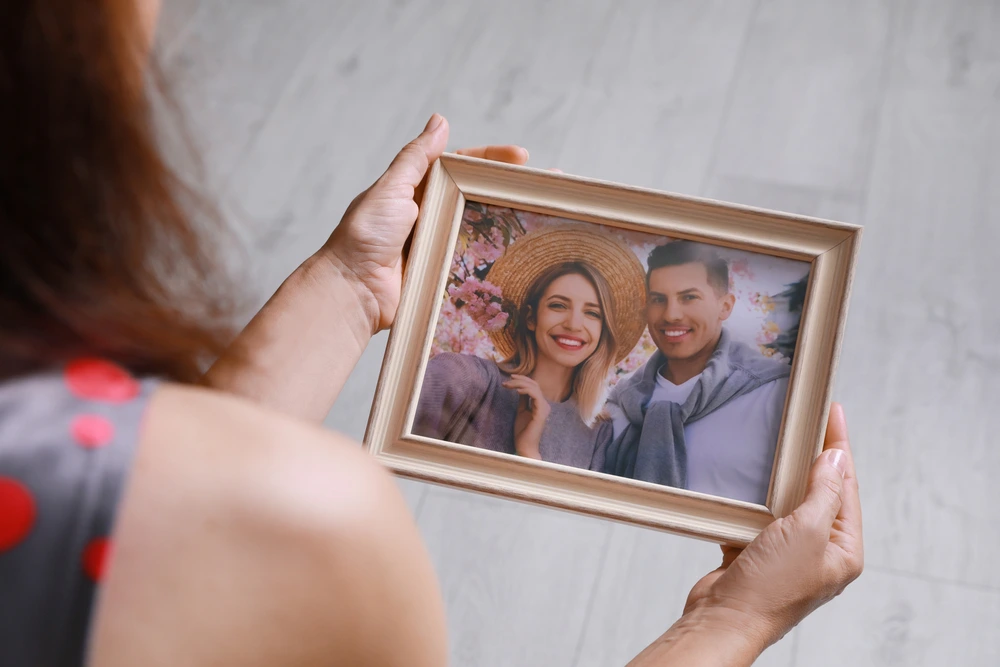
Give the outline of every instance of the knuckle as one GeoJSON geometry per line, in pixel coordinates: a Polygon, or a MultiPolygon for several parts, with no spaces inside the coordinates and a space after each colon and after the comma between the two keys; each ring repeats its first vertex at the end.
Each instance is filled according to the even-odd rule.
{"type": "Polygon", "coordinates": [[[839,497],[841,493],[841,484],[829,477],[822,477],[817,482],[824,494],[828,495],[830,497],[839,497]]]}
{"type": "Polygon", "coordinates": [[[849,580],[852,581],[856,580],[864,572],[864,559],[862,554],[855,554],[849,558],[847,563],[849,580]]]}
{"type": "Polygon", "coordinates": [[[369,187],[361,192],[351,200],[345,212],[345,217],[354,212],[362,203],[370,193],[371,187],[369,187]]]}
{"type": "Polygon", "coordinates": [[[822,568],[819,581],[823,599],[827,600],[831,599],[840,593],[850,582],[846,577],[846,570],[843,565],[839,564],[828,564],[822,568]]]}
{"type": "Polygon", "coordinates": [[[402,147],[397,155],[397,159],[402,158],[409,158],[413,157],[413,154],[422,152],[419,142],[415,139],[410,141],[402,147]]]}
{"type": "Polygon", "coordinates": [[[417,164],[427,164],[426,154],[422,145],[418,140],[412,140],[403,148],[400,154],[405,156],[409,159],[415,160],[417,164]]]}
{"type": "Polygon", "coordinates": [[[710,589],[710,585],[703,580],[699,580],[691,589],[685,603],[685,610],[692,606],[693,603],[699,599],[706,596],[710,589]]]}
{"type": "Polygon", "coordinates": [[[793,514],[785,519],[779,519],[778,527],[780,536],[785,544],[792,542],[802,530],[805,522],[803,521],[801,516],[793,514]]]}
{"type": "Polygon", "coordinates": [[[831,588],[835,591],[834,595],[839,595],[846,587],[859,578],[863,570],[863,564],[856,558],[849,556],[841,560],[836,567],[832,568],[829,584],[831,588]]]}
{"type": "Polygon", "coordinates": [[[829,535],[829,527],[812,514],[794,514],[782,527],[782,532],[787,542],[800,541],[804,540],[810,542],[827,542],[829,535]]]}

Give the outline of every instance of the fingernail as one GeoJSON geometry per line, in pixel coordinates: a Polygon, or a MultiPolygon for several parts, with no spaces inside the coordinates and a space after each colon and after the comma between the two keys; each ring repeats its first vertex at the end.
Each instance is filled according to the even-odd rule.
{"type": "Polygon", "coordinates": [[[437,113],[434,113],[429,120],[424,130],[426,132],[433,132],[439,128],[443,120],[443,116],[437,113]]]}
{"type": "Polygon", "coordinates": [[[846,475],[846,457],[843,451],[835,448],[828,456],[829,463],[837,470],[842,478],[846,475]]]}

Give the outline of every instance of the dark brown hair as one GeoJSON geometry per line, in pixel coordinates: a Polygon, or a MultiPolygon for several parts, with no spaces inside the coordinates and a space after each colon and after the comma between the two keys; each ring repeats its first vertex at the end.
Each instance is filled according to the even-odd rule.
{"type": "Polygon", "coordinates": [[[721,296],[729,293],[729,267],[727,261],[708,245],[691,241],[682,240],[670,242],[656,247],[651,251],[647,259],[646,285],[648,290],[650,273],[654,270],[669,266],[676,266],[691,263],[701,263],[706,267],[709,285],[721,296]]]}
{"type": "Polygon", "coordinates": [[[149,58],[135,0],[3,0],[0,10],[0,360],[0,379],[57,365],[80,355],[102,356],[137,372],[183,381],[197,380],[204,362],[222,349],[231,334],[233,285],[213,252],[220,228],[205,208],[169,167],[158,146],[151,99],[159,77],[149,58]]]}

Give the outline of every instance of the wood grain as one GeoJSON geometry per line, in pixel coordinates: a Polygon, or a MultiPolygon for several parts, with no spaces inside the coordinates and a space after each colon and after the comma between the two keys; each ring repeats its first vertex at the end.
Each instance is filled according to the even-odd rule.
{"type": "Polygon", "coordinates": [[[708,0],[700,2],[652,2],[625,0],[615,4],[616,9],[598,39],[577,52],[587,53],[582,82],[575,82],[575,105],[563,133],[565,139],[553,165],[571,173],[633,185],[698,195],[711,160],[713,147],[739,65],[741,52],[756,0],[708,0]]]}
{"type": "Polygon", "coordinates": [[[187,29],[204,22],[198,15],[199,11],[207,5],[200,0],[170,0],[161,5],[159,20],[156,30],[155,49],[157,58],[168,61],[175,48],[182,44],[184,35],[187,29]]]}
{"type": "MultiPolygon", "coordinates": [[[[721,551],[712,545],[623,525],[614,525],[600,576],[597,580],[588,623],[582,633],[575,663],[578,667],[602,667],[606,665],[622,665],[662,634],[674,623],[683,608],[690,589],[700,578],[718,567],[721,562],[721,551]]],[[[786,667],[792,663],[794,644],[790,636],[769,650],[754,664],[758,667],[786,667]]]]}
{"type": "Polygon", "coordinates": [[[878,105],[892,21],[893,0],[846,0],[842,2],[799,2],[795,0],[769,0],[762,2],[752,21],[739,73],[732,89],[732,101],[718,139],[718,149],[713,161],[712,177],[750,177],[761,181],[840,192],[859,192],[865,188],[872,136],[878,119],[878,105]]]}
{"type": "Polygon", "coordinates": [[[994,475],[1000,467],[1000,451],[995,445],[1000,419],[995,403],[1000,393],[1000,349],[996,333],[1000,324],[991,278],[1000,218],[1000,100],[971,93],[907,86],[893,90],[887,100],[866,217],[869,246],[861,260],[858,291],[845,350],[841,388],[857,439],[864,501],[871,530],[868,549],[870,561],[886,568],[1000,587],[1000,576],[991,557],[1000,547],[1000,497],[994,475]]]}
{"type": "MultiPolygon", "coordinates": [[[[996,665],[999,583],[991,558],[998,551],[997,432],[998,315],[992,286],[1000,217],[998,98],[1000,83],[1000,13],[994,0],[809,1],[570,1],[533,2],[257,0],[253,2],[167,0],[160,39],[184,100],[203,136],[207,160],[227,178],[229,214],[249,231],[254,295],[262,299],[330,233],[350,199],[371,183],[434,110],[448,115],[453,147],[515,141],[532,150],[532,163],[595,177],[866,225],[835,395],[846,404],[863,492],[869,569],[861,579],[770,651],[759,665],[996,665]]],[[[648,531],[492,499],[449,490],[422,506],[421,526],[447,593],[454,665],[620,665],[672,621],[686,587],[714,560],[712,546],[648,531]]],[[[356,435],[381,364],[382,336],[362,359],[327,424],[356,435]]],[[[426,486],[402,483],[416,509],[426,486]]]]}
{"type": "Polygon", "coordinates": [[[572,665],[593,589],[593,585],[609,538],[609,524],[550,510],[494,500],[455,490],[434,488],[428,494],[419,523],[438,570],[451,627],[451,664],[505,667],[511,665],[572,665]]]}
{"type": "Polygon", "coordinates": [[[812,667],[840,667],[844,665],[931,667],[942,665],[973,665],[985,667],[1000,664],[1000,636],[995,630],[1000,624],[1000,597],[995,590],[984,590],[906,576],[869,568],[859,581],[834,602],[822,608],[804,621],[798,629],[794,664],[812,667]]]}
{"type": "Polygon", "coordinates": [[[339,4],[294,1],[246,0],[239,3],[204,1],[198,9],[197,19],[187,26],[165,55],[164,70],[172,82],[175,94],[184,102],[192,122],[192,130],[207,160],[211,188],[220,193],[261,129],[299,67],[309,62],[326,45],[321,35],[331,23],[342,21],[350,11],[339,4]]]}
{"type": "Polygon", "coordinates": [[[663,529],[731,545],[745,546],[772,518],[788,515],[803,498],[808,469],[822,445],[828,404],[842,334],[860,234],[859,227],[763,211],[540,170],[445,154],[430,169],[400,300],[364,441],[371,453],[396,472],[417,479],[663,529]],[[791,254],[813,260],[799,343],[788,392],[788,406],[777,443],[774,470],[766,508],[633,480],[606,476],[417,436],[410,432],[452,252],[461,223],[464,197],[652,232],[791,254]]]}

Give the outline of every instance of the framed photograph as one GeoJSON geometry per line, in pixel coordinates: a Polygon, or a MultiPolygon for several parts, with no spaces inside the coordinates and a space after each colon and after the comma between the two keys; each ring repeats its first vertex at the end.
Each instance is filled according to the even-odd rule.
{"type": "Polygon", "coordinates": [[[746,545],[773,519],[790,513],[803,498],[809,467],[820,451],[861,231],[858,226],[681,196],[529,168],[446,154],[431,167],[405,272],[401,302],[390,337],[364,441],[372,454],[402,476],[642,525],[731,545],[746,545]]]}

